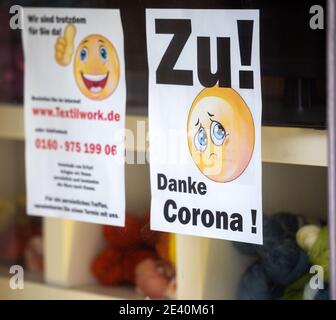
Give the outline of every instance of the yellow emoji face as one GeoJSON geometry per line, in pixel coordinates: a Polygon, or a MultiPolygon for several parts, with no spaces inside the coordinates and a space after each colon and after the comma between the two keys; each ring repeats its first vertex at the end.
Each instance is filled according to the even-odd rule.
{"type": "Polygon", "coordinates": [[[74,59],[74,75],[78,86],[82,93],[87,97],[94,100],[102,100],[110,96],[114,91],[118,85],[120,73],[119,60],[115,48],[108,39],[100,35],[89,35],[82,40],[77,49],[74,59]]]}
{"type": "Polygon", "coordinates": [[[239,177],[244,171],[248,165],[253,154],[255,133],[252,115],[247,105],[240,95],[233,88],[220,88],[217,86],[211,88],[207,88],[200,92],[194,101],[189,112],[187,127],[189,150],[194,161],[201,172],[210,179],[217,182],[229,182],[239,177]]]}

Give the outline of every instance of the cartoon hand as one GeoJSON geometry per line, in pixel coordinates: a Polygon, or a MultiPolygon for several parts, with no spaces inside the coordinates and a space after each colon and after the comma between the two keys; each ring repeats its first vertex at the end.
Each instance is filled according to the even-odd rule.
{"type": "Polygon", "coordinates": [[[70,25],[67,25],[64,31],[64,35],[59,37],[58,38],[55,45],[55,58],[57,62],[61,65],[65,66],[67,65],[71,62],[71,58],[74,50],[74,38],[76,34],[76,29],[74,25],[72,24],[68,24],[70,25]]]}

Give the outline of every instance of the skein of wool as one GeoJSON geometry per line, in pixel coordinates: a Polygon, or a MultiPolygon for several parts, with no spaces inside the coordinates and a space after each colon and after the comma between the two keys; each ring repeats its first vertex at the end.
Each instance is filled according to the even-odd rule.
{"type": "Polygon", "coordinates": [[[303,220],[300,216],[288,213],[278,213],[269,217],[265,217],[264,221],[263,230],[263,234],[264,244],[261,246],[256,246],[256,251],[259,256],[264,256],[272,252],[274,247],[279,246],[285,241],[289,240],[294,243],[296,237],[296,233],[303,222],[303,220]]]}
{"type": "Polygon", "coordinates": [[[319,227],[315,225],[306,225],[298,230],[296,237],[297,244],[304,250],[307,252],[312,247],[316,240],[320,231],[320,227],[319,227]]]}
{"type": "Polygon", "coordinates": [[[266,274],[264,267],[259,263],[255,263],[246,270],[241,279],[238,287],[237,298],[243,300],[268,300],[279,299],[282,295],[283,291],[282,287],[274,283],[270,280],[266,274]]]}
{"type": "Polygon", "coordinates": [[[251,256],[253,256],[257,255],[256,249],[256,245],[254,244],[247,243],[241,242],[233,242],[233,245],[238,252],[244,255],[251,256]]]}
{"type": "Polygon", "coordinates": [[[296,239],[296,234],[299,229],[304,225],[304,219],[302,216],[289,213],[285,212],[281,212],[276,214],[271,217],[272,221],[273,221],[279,224],[281,228],[283,233],[282,237],[284,238],[288,238],[294,240],[296,239]]]}
{"type": "Polygon", "coordinates": [[[272,249],[273,246],[281,242],[286,239],[291,239],[295,242],[296,234],[297,232],[304,222],[304,220],[301,216],[288,213],[284,212],[280,212],[271,216],[263,215],[263,246],[258,245],[238,242],[233,243],[235,247],[241,254],[253,256],[253,255],[264,254],[272,249]]]}
{"type": "Polygon", "coordinates": [[[301,228],[297,233],[297,241],[298,245],[306,251],[309,257],[310,263],[313,265],[319,265],[323,267],[324,274],[324,278],[325,282],[329,283],[329,264],[328,231],[327,227],[320,228],[317,226],[312,225],[308,225],[301,228]]]}
{"type": "Polygon", "coordinates": [[[287,286],[285,290],[282,299],[285,300],[303,300],[303,295],[305,286],[309,281],[311,277],[311,274],[307,273],[292,283],[288,286],[287,286]]]}
{"type": "Polygon", "coordinates": [[[273,247],[272,250],[266,251],[260,254],[261,260],[266,272],[267,276],[275,283],[281,285],[286,286],[290,284],[299,278],[306,273],[309,267],[309,259],[306,253],[300,248],[291,240],[288,239],[278,244],[273,247]]]}
{"type": "Polygon", "coordinates": [[[273,221],[271,217],[263,215],[263,244],[262,246],[254,244],[238,242],[232,242],[235,247],[241,254],[253,256],[254,255],[258,255],[258,253],[267,250],[271,247],[277,243],[282,240],[283,231],[282,231],[281,226],[277,221],[273,221]]]}
{"type": "Polygon", "coordinates": [[[329,283],[329,248],[328,246],[329,242],[328,231],[327,227],[322,227],[315,242],[312,246],[308,252],[308,254],[311,264],[316,265],[322,266],[324,273],[324,281],[328,283],[329,283]]]}

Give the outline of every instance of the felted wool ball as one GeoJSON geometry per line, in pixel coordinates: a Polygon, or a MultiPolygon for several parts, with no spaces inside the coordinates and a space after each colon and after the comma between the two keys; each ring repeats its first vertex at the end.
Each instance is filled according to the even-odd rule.
{"type": "Polygon", "coordinates": [[[264,251],[260,256],[261,257],[261,261],[269,278],[275,283],[281,285],[286,286],[290,284],[302,276],[308,270],[309,266],[309,260],[307,254],[292,241],[290,240],[286,240],[274,246],[269,252],[264,251]]]}
{"type": "Polygon", "coordinates": [[[240,242],[233,241],[233,245],[238,252],[244,255],[253,256],[257,255],[256,249],[256,245],[255,244],[240,242]]]}
{"type": "Polygon", "coordinates": [[[122,255],[120,251],[113,248],[109,248],[105,250],[94,259],[91,266],[91,271],[101,284],[106,285],[114,285],[119,284],[123,282],[123,270],[121,264],[122,255]]]}
{"type": "MultiPolygon", "coordinates": [[[[162,261],[161,262],[151,259],[147,259],[139,263],[135,270],[135,280],[137,291],[144,295],[155,299],[159,299],[167,297],[172,295],[172,289],[171,282],[174,277],[169,274],[172,270],[168,271],[165,269],[172,269],[171,265],[162,261]]],[[[173,273],[170,274],[173,275],[173,273]]]]}
{"type": "Polygon", "coordinates": [[[126,251],[123,256],[122,261],[123,277],[123,281],[130,284],[134,284],[135,280],[135,270],[136,266],[144,260],[151,258],[151,259],[155,259],[156,255],[154,251],[147,249],[140,249],[142,248],[127,252],[128,251],[126,251]]]}
{"type": "Polygon", "coordinates": [[[281,225],[276,221],[275,221],[270,217],[264,214],[263,217],[263,244],[262,246],[254,244],[239,242],[232,242],[235,247],[241,254],[253,256],[253,255],[257,255],[261,252],[267,251],[274,245],[282,240],[283,230],[282,232],[281,225]]]}
{"type": "Polygon", "coordinates": [[[304,219],[302,216],[284,212],[280,212],[271,216],[272,221],[278,223],[281,227],[283,233],[282,237],[285,238],[289,238],[295,240],[297,231],[304,225],[304,219]]]}
{"type": "Polygon", "coordinates": [[[104,237],[110,246],[115,248],[122,249],[128,248],[129,249],[137,247],[142,244],[143,240],[142,239],[141,230],[143,226],[143,220],[137,217],[127,214],[125,221],[125,227],[110,226],[108,225],[103,226],[103,233],[104,237]]]}
{"type": "Polygon", "coordinates": [[[303,300],[304,289],[306,284],[308,283],[311,277],[311,274],[307,273],[292,283],[288,286],[287,286],[285,290],[282,299],[285,300],[303,300]]]}
{"type": "Polygon", "coordinates": [[[286,239],[291,239],[295,240],[296,233],[303,223],[303,217],[289,213],[284,212],[280,212],[270,216],[263,214],[263,245],[258,245],[239,242],[232,242],[235,247],[241,254],[253,256],[254,255],[264,254],[271,250],[273,246],[281,242],[286,239]]]}
{"type": "Polygon", "coordinates": [[[313,245],[315,242],[317,238],[320,231],[319,227],[315,225],[307,225],[299,229],[296,235],[296,239],[297,243],[301,248],[307,252],[313,245]]]}
{"type": "Polygon", "coordinates": [[[241,279],[238,287],[237,298],[243,300],[269,300],[278,299],[282,296],[283,288],[270,280],[265,271],[265,268],[261,264],[257,262],[248,268],[243,275],[241,279]]]}
{"type": "Polygon", "coordinates": [[[280,243],[284,240],[283,235],[283,231],[280,224],[271,217],[264,216],[263,223],[263,245],[255,245],[255,249],[258,256],[259,255],[267,254],[270,250],[271,251],[274,246],[280,243]]]}

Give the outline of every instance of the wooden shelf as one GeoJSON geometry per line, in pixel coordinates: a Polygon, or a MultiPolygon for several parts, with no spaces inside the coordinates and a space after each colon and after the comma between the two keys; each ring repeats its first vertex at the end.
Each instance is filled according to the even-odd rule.
{"type": "MultiPolygon", "coordinates": [[[[290,164],[320,166],[327,166],[327,130],[321,130],[302,128],[272,127],[262,127],[262,158],[264,162],[290,164]]],[[[0,139],[24,140],[23,111],[21,106],[0,105],[0,139]]],[[[129,115],[126,119],[126,128],[133,132],[133,138],[128,139],[126,135],[126,150],[133,152],[146,152],[148,148],[148,141],[138,138],[140,132],[147,132],[148,123],[147,122],[147,117],[129,115]]]]}
{"type": "Polygon", "coordinates": [[[262,158],[264,162],[304,165],[321,166],[327,166],[327,130],[321,130],[302,128],[274,127],[262,127],[262,158]]]}
{"type": "Polygon", "coordinates": [[[125,287],[104,287],[97,285],[89,285],[72,288],[67,288],[55,287],[47,284],[40,280],[25,280],[23,290],[12,290],[9,286],[9,277],[4,276],[0,276],[0,300],[70,300],[74,299],[79,300],[123,300],[129,299],[134,300],[140,300],[146,298],[137,294],[133,288],[125,287]]]}

